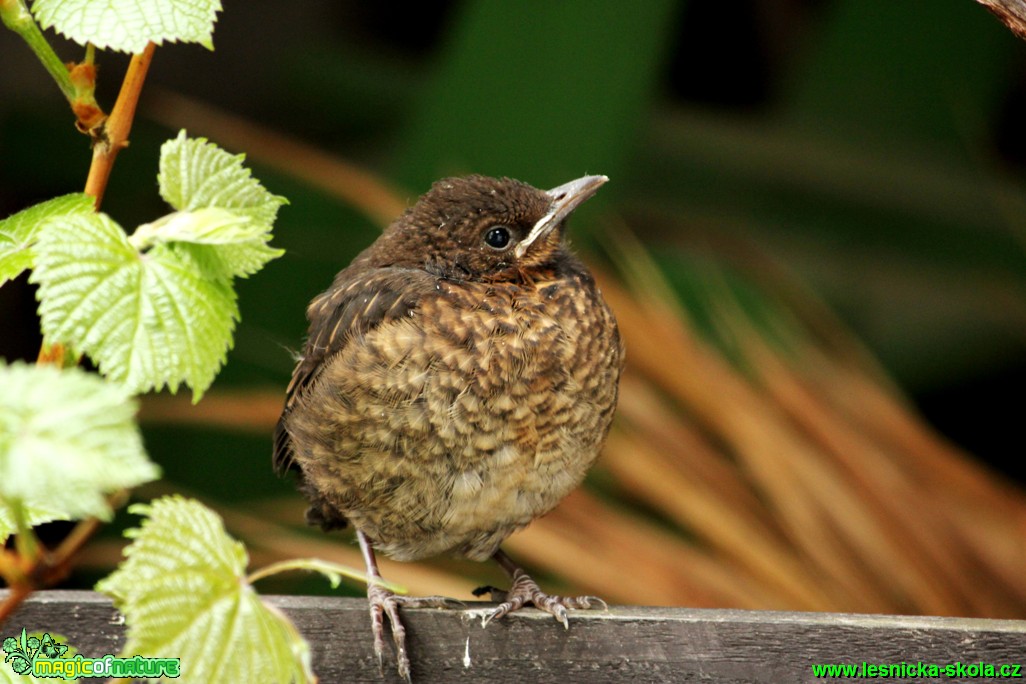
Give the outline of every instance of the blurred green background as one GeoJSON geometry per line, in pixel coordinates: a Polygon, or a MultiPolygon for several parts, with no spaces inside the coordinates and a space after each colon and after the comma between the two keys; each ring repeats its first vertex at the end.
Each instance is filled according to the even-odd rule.
{"type": "MultiPolygon", "coordinates": [[[[1016,478],[1026,478],[1018,427],[1026,360],[1026,46],[973,0],[645,0],[634,3],[599,0],[390,4],[327,0],[227,2],[215,32],[215,53],[196,46],[166,45],[157,51],[130,147],[118,160],[103,208],[127,227],[164,213],[154,182],[160,142],[175,134],[145,95],[158,89],[186,95],[354,162],[394,184],[410,201],[443,175],[473,172],[517,177],[545,188],[587,173],[606,173],[612,180],[572,228],[579,245],[598,243],[610,224],[586,217],[615,214],[648,246],[685,297],[710,262],[744,279],[761,268],[782,271],[820,298],[862,339],[932,424],[953,440],[1016,478]]],[[[255,162],[256,176],[292,203],[281,211],[275,241],[288,254],[239,287],[242,316],[235,347],[214,389],[285,388],[305,331],[304,306],[380,229],[365,214],[265,163],[255,162]]],[[[25,46],[6,30],[0,34],[0,216],[83,186],[91,155],[58,92],[25,46]]],[[[265,438],[202,428],[146,427],[146,444],[170,480],[226,503],[282,495],[292,488],[270,475],[270,434],[265,438]]],[[[32,289],[23,278],[0,289],[0,356],[34,358],[39,343],[32,289]]],[[[123,56],[102,54],[98,100],[110,109],[126,62],[123,56]]],[[[81,59],[81,48],[57,41],[63,59],[81,59]]],[[[203,120],[177,124],[204,136],[203,120]]]]}

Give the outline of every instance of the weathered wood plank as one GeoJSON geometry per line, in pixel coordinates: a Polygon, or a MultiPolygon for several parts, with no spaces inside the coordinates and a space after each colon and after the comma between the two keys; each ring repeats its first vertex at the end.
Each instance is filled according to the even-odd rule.
{"type": "MultiPolygon", "coordinates": [[[[633,607],[613,607],[607,612],[573,612],[568,632],[549,616],[533,610],[522,611],[482,628],[480,617],[488,604],[470,604],[467,610],[404,610],[415,681],[560,682],[813,682],[812,663],[965,663],[1020,664],[1026,676],[1026,621],[633,607]]],[[[267,599],[290,616],[313,645],[315,670],[323,683],[398,681],[389,661],[382,676],[373,653],[366,601],[347,598],[276,596],[267,599]]],[[[107,598],[91,592],[53,591],[34,594],[0,630],[5,636],[23,628],[61,633],[85,655],[115,654],[124,640],[122,619],[107,598]]]]}

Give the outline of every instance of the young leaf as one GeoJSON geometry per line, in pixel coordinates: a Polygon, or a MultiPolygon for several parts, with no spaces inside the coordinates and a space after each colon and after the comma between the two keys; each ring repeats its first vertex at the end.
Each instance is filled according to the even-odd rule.
{"type": "Polygon", "coordinates": [[[58,197],[31,207],[0,221],[0,286],[19,275],[22,271],[34,265],[34,255],[32,248],[39,230],[46,221],[55,217],[92,213],[94,198],[81,192],[58,197]]]}
{"type": "Polygon", "coordinates": [[[133,394],[168,385],[173,393],[183,381],[191,385],[196,402],[211,384],[232,343],[232,333],[238,314],[235,292],[227,278],[209,278],[210,272],[187,244],[160,243],[142,255],[134,248],[118,225],[103,213],[53,219],[37,240],[37,265],[31,280],[39,284],[40,316],[47,341],[68,343],[91,357],[107,377],[126,386],[133,394]]]}
{"type": "Polygon", "coordinates": [[[243,164],[244,155],[231,155],[203,138],[188,138],[182,129],[177,137],[164,143],[161,150],[158,179],[161,196],[174,208],[181,211],[189,211],[207,207],[215,207],[237,211],[251,216],[270,230],[279,207],[286,203],[285,199],[268,192],[243,164]]]}
{"type": "Polygon", "coordinates": [[[181,658],[183,680],[203,682],[255,682],[280,683],[316,681],[310,666],[309,646],[287,618],[264,604],[245,578],[246,554],[243,546],[225,532],[221,519],[202,504],[176,496],[163,498],[146,505],[131,506],[130,511],[147,516],[141,527],[125,534],[134,538],[119,569],[98,584],[96,589],[111,596],[127,622],[127,641],[123,652],[132,655],[181,658]]]}
{"type": "Polygon", "coordinates": [[[279,208],[286,203],[285,199],[268,192],[243,164],[244,155],[231,155],[203,138],[188,138],[183,129],[176,138],[168,141],[162,146],[158,181],[162,198],[181,213],[218,209],[250,217],[253,222],[248,229],[255,231],[252,236],[216,242],[198,237],[199,230],[193,230],[191,237],[183,236],[181,230],[177,239],[210,246],[192,248],[193,255],[213,272],[220,272],[232,277],[245,277],[258,271],[269,261],[283,254],[282,250],[272,248],[267,244],[272,237],[271,229],[279,208]]]}
{"type": "Polygon", "coordinates": [[[107,0],[100,2],[93,0],[34,0],[31,10],[44,29],[52,27],[60,33],[81,44],[91,43],[100,49],[110,49],[130,53],[141,53],[148,42],[196,42],[213,50],[212,35],[217,13],[221,10],[221,0],[107,0]]]}
{"type": "Polygon", "coordinates": [[[19,363],[8,366],[0,362],[0,500],[5,517],[13,517],[8,506],[25,505],[30,523],[39,521],[40,514],[47,519],[110,518],[111,511],[105,497],[109,493],[158,478],[159,469],[146,457],[134,418],[136,406],[123,390],[77,368],[62,370],[49,366],[31,366],[19,363]]]}
{"type": "Polygon", "coordinates": [[[140,249],[153,244],[176,242],[189,251],[207,271],[209,277],[225,279],[248,276],[258,271],[268,262],[285,252],[266,245],[271,238],[270,225],[257,220],[243,210],[210,207],[187,211],[178,211],[150,224],[141,225],[129,239],[130,243],[140,249]]]}
{"type": "Polygon", "coordinates": [[[139,226],[129,240],[132,245],[141,250],[158,243],[177,242],[187,242],[196,244],[219,245],[236,243],[265,238],[268,230],[267,225],[256,221],[246,214],[216,207],[208,207],[190,211],[179,211],[165,216],[155,222],[139,226]]]}

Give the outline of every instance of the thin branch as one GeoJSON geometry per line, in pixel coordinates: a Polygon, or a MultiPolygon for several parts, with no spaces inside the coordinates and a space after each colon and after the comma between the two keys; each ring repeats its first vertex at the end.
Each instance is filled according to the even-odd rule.
{"type": "Polygon", "coordinates": [[[49,586],[63,580],[70,572],[73,559],[78,552],[100,527],[100,522],[96,517],[78,522],[71,532],[53,552],[43,552],[38,555],[36,563],[25,570],[26,581],[12,585],[6,599],[0,606],[0,625],[4,622],[32,592],[37,586],[49,586]]]}
{"type": "MultiPolygon", "coordinates": [[[[110,116],[106,117],[92,98],[92,88],[95,82],[95,66],[93,62],[93,48],[87,47],[86,58],[83,63],[75,66],[70,73],[74,80],[72,106],[78,118],[78,128],[94,137],[93,157],[84,191],[95,198],[94,207],[99,210],[115,159],[120,150],[128,145],[128,140],[142,86],[144,82],[156,47],[154,43],[149,43],[142,53],[133,56],[127,69],[120,93],[110,116]]],[[[65,362],[66,350],[62,344],[50,345],[44,342],[37,358],[37,363],[61,366],[65,362]]],[[[0,3],[9,3],[13,0],[0,0],[0,3]]]]}
{"type": "MultiPolygon", "coordinates": [[[[0,625],[4,622],[31,593],[38,587],[50,586],[63,580],[70,572],[74,560],[82,548],[101,526],[101,521],[97,518],[89,518],[78,522],[55,550],[41,549],[30,557],[23,555],[16,556],[14,562],[20,561],[24,567],[16,568],[21,578],[16,581],[11,581],[13,575],[9,573],[4,575],[10,585],[10,592],[0,608],[0,625]]],[[[107,495],[107,503],[112,508],[120,508],[128,499],[128,491],[122,489],[107,495]]]]}
{"type": "Polygon", "coordinates": [[[44,341],[41,345],[37,360],[37,365],[48,365],[63,366],[64,362],[66,349],[61,343],[53,344],[49,344],[44,341]]]}
{"type": "Polygon", "coordinates": [[[103,123],[107,116],[94,98],[96,70],[93,60],[93,47],[88,45],[85,59],[82,63],[65,65],[54,51],[22,0],[0,0],[0,18],[7,27],[22,37],[54,79],[76,116],[76,126],[81,132],[92,135],[103,123]]]}
{"type": "Polygon", "coordinates": [[[18,584],[9,587],[9,592],[4,602],[0,606],[0,625],[4,624],[9,616],[13,614],[14,612],[28,596],[32,593],[33,589],[28,584],[18,584]]]}
{"type": "Polygon", "coordinates": [[[95,208],[99,209],[115,159],[120,150],[128,145],[128,139],[142,86],[145,80],[156,46],[151,41],[142,53],[133,56],[130,63],[120,92],[112,112],[99,132],[93,152],[93,159],[84,191],[95,198],[95,208]]]}
{"type": "MultiPolygon", "coordinates": [[[[364,573],[347,566],[315,558],[302,558],[276,562],[251,572],[246,579],[248,583],[252,584],[262,579],[284,572],[300,570],[320,573],[328,577],[333,586],[337,586],[339,577],[347,577],[368,585],[372,580],[364,573]]],[[[396,593],[407,593],[404,587],[379,579],[374,582],[396,593]]]]}
{"type": "Polygon", "coordinates": [[[76,90],[71,80],[67,67],[60,59],[43,35],[41,30],[22,0],[0,0],[0,18],[7,27],[19,35],[33,51],[56,82],[62,93],[73,106],[76,95],[76,90]]]}

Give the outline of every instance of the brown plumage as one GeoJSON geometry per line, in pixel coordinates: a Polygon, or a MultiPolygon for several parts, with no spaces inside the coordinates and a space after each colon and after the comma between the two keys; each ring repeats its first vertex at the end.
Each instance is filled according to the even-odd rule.
{"type": "MultiPolygon", "coordinates": [[[[371,575],[377,577],[374,549],[404,562],[449,552],[481,561],[493,556],[512,577],[513,586],[492,618],[531,602],[566,623],[566,608],[590,607],[590,599],[548,596],[498,548],[504,538],[549,511],[581,481],[599,454],[615,408],[624,352],[615,321],[586,267],[568,250],[564,236],[565,218],[607,179],[588,176],[545,193],[516,180],[473,176],[441,180],[346,268],[308,307],[309,337],[294,374],[276,432],[274,462],[276,470],[298,469],[301,489],[311,502],[307,520],[326,529],[354,525],[371,575]]],[[[383,615],[389,615],[401,675],[410,677],[398,605],[442,605],[442,600],[399,598],[373,584],[369,591],[378,655],[382,649],[383,615]]]]}

